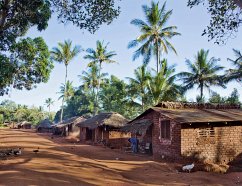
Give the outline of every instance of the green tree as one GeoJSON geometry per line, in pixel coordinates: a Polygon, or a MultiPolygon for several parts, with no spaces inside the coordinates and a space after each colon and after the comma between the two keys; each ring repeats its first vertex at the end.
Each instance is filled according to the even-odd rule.
{"type": "Polygon", "coordinates": [[[208,103],[225,103],[226,99],[227,98],[222,97],[217,93],[216,92],[212,92],[211,96],[208,101],[210,102],[208,103]]]}
{"type": "Polygon", "coordinates": [[[71,0],[67,1],[51,0],[48,1],[44,0],[31,0],[31,2],[28,0],[17,0],[13,1],[7,0],[2,0],[0,3],[0,47],[6,49],[14,43],[18,37],[24,36],[30,27],[36,26],[39,31],[46,29],[48,25],[48,21],[50,18],[52,13],[57,13],[57,17],[62,23],[66,23],[70,22],[72,23],[81,29],[86,29],[93,33],[104,23],[108,24],[119,15],[119,7],[115,8],[114,0],[98,1],[81,1],[71,0]]]}
{"type": "Polygon", "coordinates": [[[96,1],[89,1],[70,0],[66,1],[54,0],[16,0],[12,1],[8,0],[2,0],[0,3],[0,95],[8,93],[9,87],[13,85],[14,88],[19,89],[25,88],[29,90],[39,83],[43,82],[47,82],[52,64],[46,61],[47,57],[43,52],[43,46],[47,47],[43,40],[41,41],[42,45],[37,47],[39,51],[28,46],[34,42],[30,39],[24,39],[18,43],[28,31],[31,27],[36,27],[38,31],[46,30],[48,22],[52,14],[55,14],[60,22],[65,23],[70,22],[81,29],[86,29],[92,33],[93,33],[103,24],[108,24],[119,15],[120,11],[119,7],[116,6],[114,0],[96,1]],[[40,60],[35,61],[33,60],[40,57],[43,58],[41,63],[40,60]],[[21,56],[22,60],[19,60],[19,56],[21,56]],[[22,54],[18,54],[20,50],[22,54]]]}
{"type": "Polygon", "coordinates": [[[233,49],[233,50],[235,54],[236,59],[235,60],[229,59],[228,60],[233,63],[231,64],[235,67],[234,69],[230,69],[226,71],[226,74],[224,80],[227,82],[231,82],[229,81],[235,80],[239,82],[241,82],[242,80],[242,55],[240,51],[233,49]]]}
{"type": "Polygon", "coordinates": [[[226,43],[226,42],[230,37],[234,37],[235,35],[242,23],[242,0],[223,0],[225,1],[217,0],[188,0],[188,5],[191,9],[192,8],[201,4],[207,7],[207,10],[211,17],[209,24],[204,30],[202,35],[207,35],[209,40],[214,40],[214,42],[218,44],[223,43],[221,44],[226,43]]]}
{"type": "MultiPolygon", "coordinates": [[[[64,95],[66,94],[65,93],[67,82],[67,78],[68,66],[71,61],[75,57],[81,52],[81,48],[78,46],[74,46],[72,50],[72,42],[69,40],[65,41],[63,42],[65,43],[58,43],[58,47],[54,47],[52,51],[51,52],[52,57],[56,62],[63,63],[65,66],[66,71],[65,72],[65,77],[64,90],[64,95]]],[[[60,121],[62,121],[63,113],[63,107],[61,110],[61,114],[60,121]]],[[[65,97],[66,96],[63,96],[62,103],[62,108],[65,101],[65,97]]]]}
{"type": "Polygon", "coordinates": [[[181,33],[176,32],[177,26],[166,26],[169,19],[172,14],[172,9],[166,12],[165,8],[166,4],[164,3],[160,10],[159,3],[152,2],[150,7],[143,5],[143,9],[147,23],[140,19],[135,19],[131,21],[131,25],[132,24],[139,27],[141,35],[134,40],[129,43],[128,48],[132,48],[138,45],[142,45],[134,52],[133,60],[137,59],[141,55],[144,57],[143,62],[144,64],[148,64],[153,53],[156,57],[157,71],[158,74],[160,63],[160,57],[163,52],[168,53],[168,50],[172,50],[176,53],[175,47],[171,44],[169,40],[175,36],[181,33]]]}
{"type": "MultiPolygon", "coordinates": [[[[72,84],[73,83],[68,80],[66,83],[66,85],[64,84],[63,83],[60,87],[60,92],[57,93],[60,94],[60,97],[57,99],[61,99],[65,101],[66,103],[74,94],[75,90],[72,84]]],[[[62,106],[61,110],[63,110],[63,108],[64,102],[62,102],[62,106]]],[[[63,111],[61,112],[63,115],[63,111]]]]}
{"type": "Polygon", "coordinates": [[[137,68],[134,72],[134,78],[127,77],[127,78],[129,81],[128,90],[130,94],[131,94],[141,102],[142,111],[143,111],[147,108],[148,92],[148,85],[149,81],[151,78],[151,74],[149,70],[148,71],[146,65],[144,65],[142,66],[137,68]]]}
{"type": "MultiPolygon", "coordinates": [[[[98,86],[99,81],[98,76],[99,71],[98,68],[97,64],[94,64],[89,67],[88,66],[88,71],[83,71],[81,76],[80,74],[79,76],[83,83],[85,90],[92,90],[90,91],[92,92],[88,91],[90,95],[91,96],[93,101],[91,101],[93,106],[95,103],[95,99],[98,86]]],[[[100,87],[105,81],[105,77],[109,74],[107,73],[101,73],[100,76],[100,87]]]]}
{"type": "Polygon", "coordinates": [[[53,68],[53,64],[50,59],[50,54],[47,46],[42,38],[38,37],[39,38],[32,39],[30,38],[22,39],[17,43],[11,46],[10,52],[10,56],[7,57],[7,53],[2,55],[0,50],[0,72],[1,76],[0,81],[0,96],[8,92],[10,86],[13,85],[13,88],[20,89],[20,90],[24,88],[29,90],[35,87],[34,85],[42,82],[46,83],[48,81],[50,73],[53,68]]]}
{"type": "Polygon", "coordinates": [[[45,105],[48,107],[49,111],[49,119],[51,114],[50,109],[51,105],[55,104],[53,103],[55,102],[51,99],[53,98],[47,98],[45,101],[45,105]]]}
{"type": "Polygon", "coordinates": [[[162,101],[175,101],[179,99],[182,95],[180,86],[179,86],[175,84],[175,80],[176,78],[174,74],[175,72],[175,68],[174,66],[170,66],[170,68],[167,64],[167,60],[164,59],[162,62],[162,65],[160,70],[157,74],[153,68],[153,70],[154,74],[149,81],[148,88],[149,86],[150,104],[151,105],[155,105],[162,101]]]}
{"type": "Polygon", "coordinates": [[[113,51],[109,51],[107,50],[108,44],[104,45],[104,42],[102,42],[98,40],[96,43],[96,49],[88,48],[87,51],[88,54],[84,56],[84,59],[86,59],[90,60],[89,65],[90,66],[94,65],[98,65],[98,82],[97,89],[95,97],[95,109],[94,114],[96,115],[98,112],[98,101],[99,91],[101,80],[100,82],[101,74],[102,64],[105,63],[109,64],[110,63],[115,63],[115,61],[111,59],[112,57],[116,55],[117,54],[113,51]]]}
{"type": "Polygon", "coordinates": [[[188,72],[182,72],[176,75],[183,81],[183,88],[185,91],[191,89],[196,85],[197,85],[200,90],[200,98],[203,99],[204,95],[204,88],[206,88],[210,90],[211,86],[219,86],[224,88],[225,87],[223,82],[221,81],[222,77],[222,76],[218,75],[217,73],[225,67],[216,64],[219,60],[213,57],[209,59],[208,58],[209,50],[205,51],[204,49],[201,49],[197,54],[195,57],[195,61],[193,63],[189,60],[186,60],[187,65],[190,71],[188,72]]]}
{"type": "MultiPolygon", "coordinates": [[[[68,100],[66,105],[64,108],[63,118],[69,118],[74,116],[85,115],[91,115],[93,112],[94,108],[93,99],[90,89],[83,85],[81,85],[74,93],[74,95],[68,100]]],[[[59,110],[55,116],[55,117],[54,121],[57,122],[60,120],[60,112],[59,110]]]]}
{"type": "Polygon", "coordinates": [[[12,1],[6,0],[0,2],[0,51],[9,51],[12,45],[16,43],[16,39],[25,35],[29,28],[36,25],[38,30],[41,31],[47,28],[48,24],[48,20],[50,19],[51,15],[50,5],[48,1],[40,0],[32,0],[31,2],[27,0],[18,0],[12,1]]]}
{"type": "Polygon", "coordinates": [[[58,13],[58,18],[61,22],[66,23],[70,22],[81,29],[86,29],[90,32],[93,33],[103,24],[109,24],[116,18],[117,18],[120,12],[120,8],[116,6],[115,1],[116,0],[107,0],[103,1],[103,0],[94,1],[90,0],[86,1],[74,0],[65,0],[64,2],[59,0],[50,0],[51,6],[54,11],[58,13]]]}
{"type": "Polygon", "coordinates": [[[234,89],[229,97],[227,98],[226,103],[233,104],[240,104],[239,98],[239,94],[237,89],[235,87],[234,89]]]}
{"type": "Polygon", "coordinates": [[[106,80],[106,83],[101,85],[100,94],[100,98],[101,108],[103,112],[117,112],[124,116],[128,118],[132,118],[136,116],[137,116],[137,114],[138,110],[133,107],[140,108],[140,105],[136,105],[129,100],[127,89],[127,85],[124,81],[113,75],[112,74],[110,78],[106,80]]]}
{"type": "Polygon", "coordinates": [[[24,121],[28,121],[34,124],[36,124],[47,116],[47,113],[42,110],[41,110],[38,108],[33,106],[30,108],[25,105],[18,105],[12,101],[8,100],[4,100],[0,105],[0,113],[1,115],[2,113],[4,122],[10,122],[14,121],[17,122],[24,121]]]}

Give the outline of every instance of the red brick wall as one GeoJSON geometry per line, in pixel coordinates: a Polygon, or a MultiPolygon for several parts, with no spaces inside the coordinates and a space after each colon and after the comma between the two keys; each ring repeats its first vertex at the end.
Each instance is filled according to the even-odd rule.
{"type": "Polygon", "coordinates": [[[242,126],[233,126],[223,125],[225,126],[214,127],[215,137],[206,138],[202,137],[199,137],[198,132],[199,128],[187,128],[183,127],[181,131],[182,140],[181,143],[181,152],[183,156],[193,156],[202,160],[206,161],[223,163],[227,163],[235,158],[238,154],[242,153],[242,146],[241,142],[242,138],[241,139],[242,126]]]}
{"type": "MultiPolygon", "coordinates": [[[[163,157],[166,158],[176,159],[181,157],[181,150],[180,152],[181,146],[181,125],[166,117],[157,112],[154,111],[150,113],[139,119],[149,119],[153,121],[152,130],[152,142],[153,156],[155,159],[159,159],[163,157]],[[168,139],[161,139],[160,134],[160,129],[161,125],[160,125],[162,120],[169,120],[171,121],[170,125],[171,127],[170,132],[171,130],[171,137],[168,141],[168,139]]],[[[143,140],[144,139],[147,138],[148,140],[151,136],[144,136],[143,140]]]]}
{"type": "Polygon", "coordinates": [[[155,159],[160,159],[161,157],[175,159],[179,158],[181,154],[180,150],[181,148],[181,132],[180,134],[181,125],[170,119],[156,112],[155,114],[154,112],[153,123],[154,123],[153,128],[152,135],[153,155],[155,159]],[[161,125],[161,121],[164,120],[170,120],[170,133],[171,138],[169,139],[162,139],[160,135],[161,125]]]}

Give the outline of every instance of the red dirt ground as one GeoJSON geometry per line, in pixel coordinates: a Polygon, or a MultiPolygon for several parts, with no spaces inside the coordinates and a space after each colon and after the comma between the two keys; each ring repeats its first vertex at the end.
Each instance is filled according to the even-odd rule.
{"type": "Polygon", "coordinates": [[[51,139],[47,134],[38,134],[31,131],[25,131],[6,129],[0,129],[0,149],[4,149],[12,147],[24,147],[22,155],[8,157],[8,159],[0,160],[0,185],[16,186],[27,185],[44,185],[49,186],[74,185],[110,185],[114,186],[125,185],[165,185],[169,186],[188,185],[226,185],[230,186],[242,184],[242,172],[232,172],[227,174],[223,174],[204,172],[199,171],[191,173],[183,173],[179,172],[175,169],[176,165],[171,163],[164,163],[152,161],[150,157],[137,156],[125,153],[118,150],[113,150],[98,146],[93,146],[76,143],[68,143],[59,138],[51,139]],[[32,151],[38,147],[40,148],[40,152],[36,154],[32,151]]]}

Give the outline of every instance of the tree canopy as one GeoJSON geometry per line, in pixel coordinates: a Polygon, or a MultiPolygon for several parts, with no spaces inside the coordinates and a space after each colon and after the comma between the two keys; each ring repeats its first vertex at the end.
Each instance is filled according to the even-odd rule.
{"type": "Polygon", "coordinates": [[[43,82],[47,82],[49,78],[51,70],[53,69],[53,64],[50,59],[50,54],[47,46],[42,38],[38,37],[39,38],[32,39],[30,38],[22,39],[18,42],[12,45],[10,51],[7,55],[0,52],[0,95],[8,93],[10,86],[13,85],[13,88],[20,89],[26,88],[28,90],[32,89],[35,85],[35,84],[43,82]]]}
{"type": "Polygon", "coordinates": [[[93,33],[103,24],[110,24],[113,20],[113,19],[117,18],[120,12],[120,8],[115,5],[115,0],[94,0],[96,1],[90,0],[66,0],[62,1],[58,0],[50,0],[52,10],[56,12],[58,16],[58,18],[61,22],[66,23],[70,22],[81,29],[86,29],[90,32],[93,33]]]}
{"type": "Polygon", "coordinates": [[[160,64],[161,62],[160,57],[162,54],[162,52],[168,53],[169,49],[170,50],[176,53],[175,47],[171,44],[170,40],[175,36],[181,33],[176,32],[177,26],[166,26],[167,23],[172,14],[172,10],[166,11],[166,3],[163,4],[162,7],[159,7],[159,3],[151,2],[150,8],[146,5],[142,6],[145,16],[146,22],[140,19],[135,19],[131,21],[131,25],[132,24],[140,28],[141,35],[134,40],[133,40],[128,44],[128,48],[136,47],[140,45],[138,49],[134,53],[133,60],[137,59],[138,57],[142,55],[144,59],[143,60],[143,64],[147,65],[150,61],[152,54],[154,54],[156,58],[157,73],[158,73],[160,64]]]}
{"type": "Polygon", "coordinates": [[[25,88],[29,90],[34,87],[34,85],[48,80],[52,64],[48,59],[47,51],[48,47],[44,49],[43,47],[45,45],[44,41],[39,38],[35,40],[31,41],[31,39],[23,40],[19,43],[18,40],[24,36],[31,27],[36,26],[39,31],[41,31],[47,28],[49,19],[50,19],[52,14],[57,14],[58,20],[64,23],[72,23],[81,29],[86,29],[93,34],[102,24],[110,24],[120,13],[119,7],[116,7],[114,0],[67,0],[62,1],[56,0],[17,0],[13,1],[7,0],[1,0],[0,3],[0,95],[6,94],[9,90],[9,86],[13,85],[14,88],[19,89],[25,88]],[[35,52],[30,57],[33,48],[29,45],[34,45],[33,41],[43,45],[39,52],[43,58],[41,64],[39,59],[36,63],[33,60],[39,56],[35,52]],[[17,68],[27,61],[31,61],[30,58],[32,58],[32,63],[41,66],[33,71],[28,68],[22,68],[19,72],[17,68]],[[17,60],[17,52],[23,52],[22,61],[17,60]],[[20,50],[20,47],[25,49],[27,51],[20,50]],[[43,50],[45,50],[45,54],[43,54],[43,50]]]}
{"type": "Polygon", "coordinates": [[[29,107],[25,105],[18,105],[14,102],[9,100],[5,100],[0,103],[0,124],[4,123],[5,122],[15,122],[28,121],[34,124],[36,124],[38,123],[45,118],[48,117],[49,114],[53,116],[51,117],[54,117],[54,113],[50,113],[48,114],[47,112],[43,111],[42,107],[33,107],[35,106],[29,107]]]}
{"type": "Polygon", "coordinates": [[[222,44],[226,43],[227,39],[235,36],[238,30],[242,23],[242,1],[240,0],[188,0],[188,7],[192,8],[193,7],[198,5],[201,4],[207,7],[207,10],[211,17],[209,24],[206,29],[205,28],[202,35],[207,35],[209,41],[212,40],[216,43],[218,44],[222,44]]]}

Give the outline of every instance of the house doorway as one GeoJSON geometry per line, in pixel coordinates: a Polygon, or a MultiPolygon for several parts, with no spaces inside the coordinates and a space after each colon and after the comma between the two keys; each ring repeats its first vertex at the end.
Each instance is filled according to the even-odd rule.
{"type": "Polygon", "coordinates": [[[93,139],[95,135],[95,130],[94,130],[87,128],[86,129],[86,140],[93,140],[93,139]]]}

